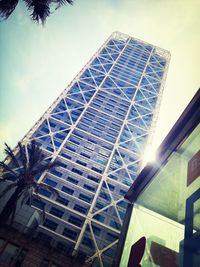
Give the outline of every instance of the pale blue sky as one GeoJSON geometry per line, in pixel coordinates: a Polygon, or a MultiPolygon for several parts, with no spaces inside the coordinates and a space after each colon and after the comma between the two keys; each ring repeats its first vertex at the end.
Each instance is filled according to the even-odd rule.
{"type": "Polygon", "coordinates": [[[76,75],[111,33],[117,30],[169,50],[172,56],[155,135],[155,146],[160,143],[179,116],[200,85],[200,73],[199,69],[200,55],[200,35],[199,31],[200,19],[199,13],[200,7],[200,0],[194,0],[117,0],[76,0],[74,6],[67,6],[58,10],[48,18],[45,27],[36,24],[30,20],[23,4],[19,5],[11,17],[0,24],[0,40],[1,44],[0,57],[0,154],[2,159],[3,142],[7,142],[13,147],[20,140],[76,75]]]}

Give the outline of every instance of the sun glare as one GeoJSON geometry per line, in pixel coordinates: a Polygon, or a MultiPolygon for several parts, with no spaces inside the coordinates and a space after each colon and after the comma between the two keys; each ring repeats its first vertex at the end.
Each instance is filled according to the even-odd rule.
{"type": "Polygon", "coordinates": [[[145,150],[143,155],[142,156],[142,167],[143,167],[149,163],[153,163],[156,162],[157,156],[156,151],[156,147],[152,145],[147,145],[146,149],[145,150]]]}

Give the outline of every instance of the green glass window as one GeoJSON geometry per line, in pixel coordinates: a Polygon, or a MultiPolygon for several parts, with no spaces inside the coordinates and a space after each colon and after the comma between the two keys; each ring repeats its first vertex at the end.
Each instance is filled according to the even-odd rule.
{"type": "Polygon", "coordinates": [[[151,181],[141,193],[134,204],[127,235],[121,260],[120,267],[127,266],[130,254],[131,246],[144,236],[146,239],[146,246],[144,255],[141,261],[141,266],[145,267],[158,266],[173,266],[182,267],[191,266],[196,267],[200,266],[200,242],[199,238],[200,234],[200,146],[200,124],[193,131],[176,149],[170,156],[164,166],[160,168],[151,181]]]}

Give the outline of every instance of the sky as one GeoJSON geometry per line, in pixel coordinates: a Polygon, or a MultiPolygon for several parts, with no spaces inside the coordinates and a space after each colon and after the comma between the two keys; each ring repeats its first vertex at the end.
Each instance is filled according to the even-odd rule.
{"type": "Polygon", "coordinates": [[[183,111],[200,86],[200,72],[199,68],[200,56],[200,18],[199,14],[200,0],[88,0],[76,0],[73,6],[66,6],[51,14],[44,27],[30,20],[24,4],[20,3],[9,19],[0,23],[0,146],[0,158],[3,159],[3,153],[4,141],[12,147],[16,145],[43,114],[46,110],[79,72],[87,62],[113,31],[119,31],[140,39],[170,51],[171,59],[153,142],[153,147],[157,147],[164,138],[183,111]]]}

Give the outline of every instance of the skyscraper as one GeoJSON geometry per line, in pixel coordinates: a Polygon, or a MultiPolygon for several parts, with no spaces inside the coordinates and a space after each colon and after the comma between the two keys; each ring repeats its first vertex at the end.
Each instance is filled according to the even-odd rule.
{"type": "Polygon", "coordinates": [[[39,211],[43,205],[46,211],[46,219],[39,227],[38,232],[59,248],[68,250],[75,254],[86,255],[86,262],[93,262],[93,266],[111,267],[127,204],[122,198],[137,175],[141,164],[141,156],[148,139],[152,133],[152,126],[156,118],[168,67],[170,55],[167,51],[121,33],[115,31],[75,78],[23,139],[24,144],[32,139],[42,148],[48,159],[52,161],[56,160],[60,162],[61,166],[55,168],[38,178],[38,182],[47,184],[57,189],[61,196],[57,197],[45,190],[39,190],[43,203],[33,199],[33,204],[39,211]]]}

